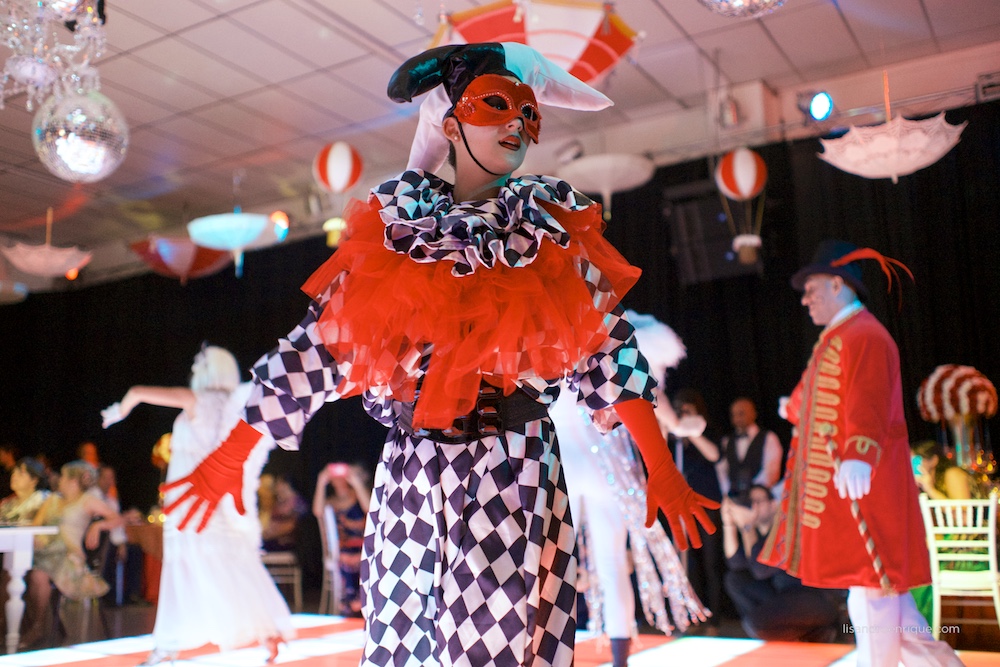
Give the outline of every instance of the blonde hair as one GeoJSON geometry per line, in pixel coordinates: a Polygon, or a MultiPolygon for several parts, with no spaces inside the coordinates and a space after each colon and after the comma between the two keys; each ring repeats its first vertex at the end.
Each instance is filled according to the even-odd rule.
{"type": "Polygon", "coordinates": [[[238,363],[232,353],[221,347],[205,345],[195,358],[195,369],[191,378],[191,389],[197,391],[217,390],[231,392],[240,384],[240,371],[238,363]]]}
{"type": "Polygon", "coordinates": [[[86,491],[96,485],[98,473],[96,468],[88,462],[82,460],[78,460],[63,465],[60,471],[61,476],[71,479],[77,479],[82,491],[86,491]]]}

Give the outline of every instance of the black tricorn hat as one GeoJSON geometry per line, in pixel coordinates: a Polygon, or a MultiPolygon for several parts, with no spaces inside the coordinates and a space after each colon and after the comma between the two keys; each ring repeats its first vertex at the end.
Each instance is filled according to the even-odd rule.
{"type": "Polygon", "coordinates": [[[890,292],[894,281],[899,281],[897,267],[903,270],[914,281],[914,276],[906,265],[895,259],[885,256],[871,248],[860,248],[848,242],[836,240],[824,240],[818,247],[810,263],[794,274],[791,279],[792,286],[800,292],[811,275],[822,274],[840,276],[855,292],[863,300],[867,299],[868,291],[862,279],[862,271],[860,260],[870,259],[878,262],[888,281],[887,288],[890,292]]]}
{"type": "Polygon", "coordinates": [[[847,241],[828,239],[821,242],[817,248],[810,262],[794,274],[791,279],[792,286],[799,291],[803,291],[805,283],[811,275],[822,274],[840,276],[857,294],[863,300],[867,300],[869,293],[863,281],[862,267],[857,259],[843,263],[837,261],[860,249],[847,241]]]}
{"type": "Polygon", "coordinates": [[[411,102],[412,98],[430,90],[439,85],[443,86],[454,108],[466,88],[473,79],[484,74],[514,75],[507,67],[504,46],[499,43],[475,43],[471,44],[442,46],[429,49],[407,60],[392,75],[387,88],[388,97],[396,102],[411,102]]]}

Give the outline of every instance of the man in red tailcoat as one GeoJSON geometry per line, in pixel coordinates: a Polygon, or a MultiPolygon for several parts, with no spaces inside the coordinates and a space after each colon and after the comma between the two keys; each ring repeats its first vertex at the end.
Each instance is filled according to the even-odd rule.
{"type": "Polygon", "coordinates": [[[934,640],[908,589],[930,582],[929,557],[918,502],[918,491],[910,471],[909,444],[903,409],[899,352],[887,329],[861,304],[866,295],[859,259],[877,259],[889,276],[901,263],[841,241],[826,241],[820,245],[812,262],[793,276],[792,286],[804,292],[802,300],[815,324],[824,326],[802,378],[784,407],[786,417],[795,427],[781,509],[759,560],[784,569],[808,586],[849,589],[848,609],[857,645],[858,667],[962,665],[956,654],[946,643],[934,640]]]}

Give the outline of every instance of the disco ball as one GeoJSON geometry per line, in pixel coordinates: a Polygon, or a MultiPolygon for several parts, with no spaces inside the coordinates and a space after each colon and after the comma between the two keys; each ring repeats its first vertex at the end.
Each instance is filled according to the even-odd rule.
{"type": "Polygon", "coordinates": [[[112,101],[96,90],[83,94],[70,95],[57,99],[53,96],[46,101],[35,115],[32,130],[33,145],[40,160],[50,172],[62,179],[73,182],[95,182],[111,174],[124,161],[129,139],[129,132],[124,117],[112,101]]]}
{"type": "Polygon", "coordinates": [[[712,11],[723,16],[735,18],[756,18],[774,11],[783,4],[785,0],[698,0],[702,4],[712,11]]]}

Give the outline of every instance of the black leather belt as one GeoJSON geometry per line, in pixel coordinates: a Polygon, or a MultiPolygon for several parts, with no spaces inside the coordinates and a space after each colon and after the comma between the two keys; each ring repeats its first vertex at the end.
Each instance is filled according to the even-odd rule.
{"type": "Polygon", "coordinates": [[[415,402],[406,403],[396,402],[397,420],[398,427],[408,434],[447,444],[463,444],[476,441],[489,436],[494,436],[521,425],[547,416],[548,412],[547,406],[537,401],[518,388],[510,396],[504,396],[501,389],[484,383],[480,389],[474,411],[455,419],[451,427],[447,429],[413,429],[412,421],[415,402]]]}

